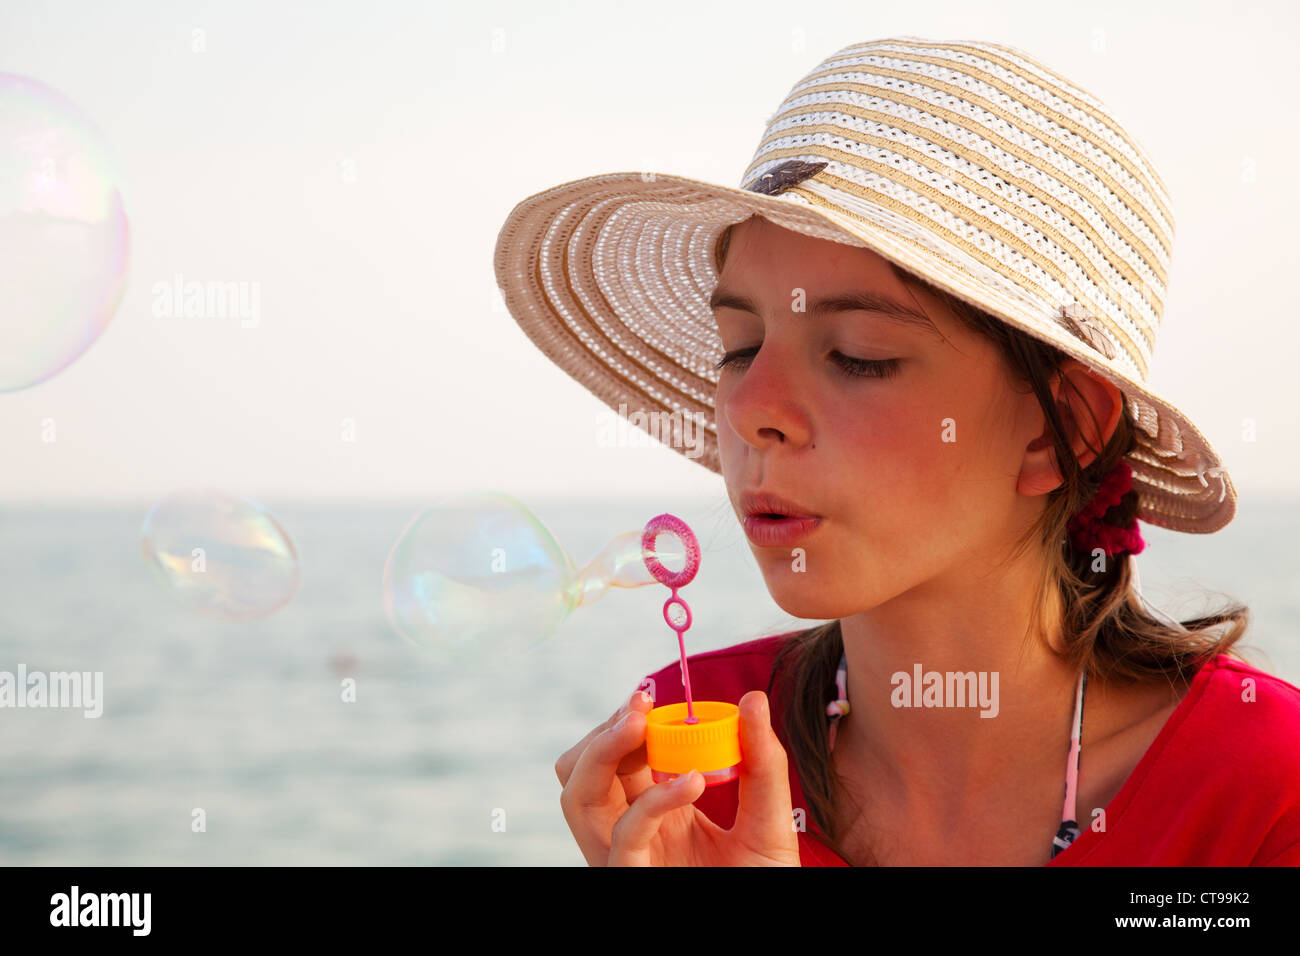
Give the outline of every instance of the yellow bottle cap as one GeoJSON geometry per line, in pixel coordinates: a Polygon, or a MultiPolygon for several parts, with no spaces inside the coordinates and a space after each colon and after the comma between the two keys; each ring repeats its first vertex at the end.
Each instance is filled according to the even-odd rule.
{"type": "Polygon", "coordinates": [[[699,723],[685,724],[688,714],[686,702],[656,707],[647,714],[646,735],[647,762],[652,770],[683,775],[693,770],[708,772],[732,767],[740,763],[739,709],[736,704],[712,701],[693,701],[693,711],[699,723]]]}

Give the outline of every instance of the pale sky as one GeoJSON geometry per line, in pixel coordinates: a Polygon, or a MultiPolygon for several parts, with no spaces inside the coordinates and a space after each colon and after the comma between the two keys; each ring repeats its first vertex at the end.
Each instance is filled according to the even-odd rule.
{"type": "Polygon", "coordinates": [[[1300,460],[1295,361],[1300,342],[1289,285],[1300,269],[1294,225],[1300,218],[1294,98],[1300,87],[1293,3],[1043,3],[1039,0],[880,5],[857,2],[465,3],[66,2],[7,0],[0,9],[0,70],[27,75],[59,89],[101,125],[118,162],[132,237],[128,293],[100,340],[53,380],[0,397],[0,500],[150,499],[199,482],[260,499],[419,498],[487,486],[521,496],[675,489],[683,494],[720,492],[722,479],[667,448],[599,448],[596,421],[606,407],[542,356],[497,302],[491,255],[498,230],[515,202],[550,186],[600,172],[645,169],[737,186],[772,112],[805,72],[845,44],[892,35],[988,40],[1017,46],[1100,97],[1152,156],[1172,195],[1176,232],[1170,293],[1150,383],[1187,412],[1223,455],[1242,497],[1290,492],[1300,460]],[[151,288],[180,273],[188,279],[258,283],[260,324],[154,317],[151,288]],[[54,420],[57,440],[41,441],[44,420],[54,420]],[[1242,440],[1249,419],[1257,440],[1242,440]]]}

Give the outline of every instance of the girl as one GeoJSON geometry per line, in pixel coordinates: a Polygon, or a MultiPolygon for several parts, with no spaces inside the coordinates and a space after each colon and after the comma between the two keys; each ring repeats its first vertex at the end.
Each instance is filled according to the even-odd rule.
{"type": "Polygon", "coordinates": [[[638,693],[556,761],[565,818],[590,864],[728,865],[961,864],[1300,864],[1300,690],[1231,655],[1248,622],[1244,606],[1177,623],[1147,604],[1137,583],[1138,519],[1179,531],[1208,534],[1232,520],[1237,495],[1217,453],[1189,419],[1145,384],[1165,294],[1173,226],[1166,191],[1146,154],[1095,98],[1017,50],[1000,45],[897,38],[843,48],[798,83],[772,118],[739,190],[676,177],[610,174],[560,186],[517,205],[497,240],[497,276],[512,313],[544,352],[611,405],[704,416],[708,440],[701,462],[721,474],[773,598],[789,614],[831,623],[691,657],[695,696],[740,702],[743,761],[739,781],[708,789],[697,773],[654,785],[644,759],[645,712],[683,698],[676,663],[649,676],[657,699],[638,693]]]}

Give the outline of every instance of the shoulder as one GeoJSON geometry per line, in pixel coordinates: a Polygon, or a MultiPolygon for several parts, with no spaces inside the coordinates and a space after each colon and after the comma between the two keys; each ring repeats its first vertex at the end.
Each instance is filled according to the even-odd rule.
{"type": "Polygon", "coordinates": [[[1281,678],[1239,659],[1219,654],[1205,665],[1195,682],[1202,685],[1200,700],[1196,702],[1196,716],[1201,723],[1213,723],[1214,738],[1231,744],[1234,750],[1282,761],[1294,767],[1300,764],[1300,688],[1281,678]]]}
{"type": "MultiPolygon", "coordinates": [[[[766,691],[778,653],[787,640],[801,632],[795,631],[760,638],[722,648],[687,656],[693,697],[738,703],[745,693],[755,689],[766,691]]],[[[676,659],[643,678],[642,687],[649,690],[657,705],[679,702],[685,699],[680,660],[676,659]]]]}
{"type": "Polygon", "coordinates": [[[1300,688],[1242,660],[1220,653],[1204,665],[1194,680],[1185,703],[1173,716],[1181,724],[1176,728],[1184,742],[1201,750],[1205,755],[1227,761],[1224,770],[1246,771],[1259,778],[1286,782],[1300,802],[1300,688]]]}
{"type": "Polygon", "coordinates": [[[1266,832],[1256,859],[1265,860],[1295,846],[1300,839],[1300,687],[1244,661],[1220,653],[1199,671],[1188,696],[1196,695],[1177,730],[1188,767],[1200,770],[1194,778],[1185,781],[1189,797],[1198,789],[1239,823],[1251,819],[1266,832]]]}

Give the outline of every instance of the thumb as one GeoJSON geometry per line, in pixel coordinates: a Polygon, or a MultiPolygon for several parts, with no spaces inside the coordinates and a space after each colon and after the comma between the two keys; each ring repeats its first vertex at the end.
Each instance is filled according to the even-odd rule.
{"type": "Polygon", "coordinates": [[[768,829],[775,823],[789,831],[792,827],[792,806],[787,755],[771,725],[771,713],[768,698],[764,692],[755,690],[744,695],[740,702],[740,731],[742,756],[738,799],[737,828],[754,828],[752,834],[772,832],[768,829]]]}

